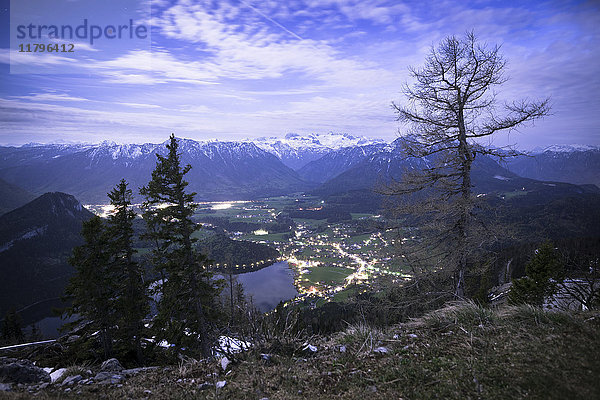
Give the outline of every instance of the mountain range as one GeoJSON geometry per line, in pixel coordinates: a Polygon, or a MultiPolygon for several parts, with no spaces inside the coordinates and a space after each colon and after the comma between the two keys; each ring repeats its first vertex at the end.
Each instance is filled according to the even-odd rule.
{"type": "MultiPolygon", "coordinates": [[[[372,189],[375,185],[398,178],[404,168],[419,168],[424,160],[407,159],[401,150],[401,137],[390,144],[381,140],[342,134],[329,133],[307,135],[289,134],[282,138],[264,138],[240,141],[196,141],[188,139],[180,139],[181,162],[191,164],[192,168],[187,176],[190,190],[197,192],[198,201],[244,200],[307,191],[326,197],[343,192],[372,189]]],[[[44,192],[57,191],[73,194],[85,204],[101,204],[107,202],[106,194],[122,178],[127,179],[136,195],[138,188],[147,183],[156,162],[156,154],[165,154],[165,144],[130,144],[120,145],[110,141],[97,144],[32,144],[19,147],[0,147],[0,213],[5,212],[44,192]]],[[[475,180],[478,187],[488,186],[523,187],[519,177],[542,181],[600,185],[600,148],[592,146],[553,146],[535,151],[530,156],[511,159],[503,167],[490,160],[485,161],[495,172],[475,180]],[[493,178],[497,175],[508,179],[493,178]]],[[[483,165],[477,160],[474,173],[483,165]]]]}
{"type": "MultiPolygon", "coordinates": [[[[156,154],[166,154],[165,144],[120,145],[110,142],[104,142],[98,145],[81,146],[57,145],[44,145],[0,148],[0,179],[38,195],[48,191],[59,191],[72,194],[87,204],[107,203],[106,194],[124,177],[134,192],[149,181],[156,162],[156,154]]],[[[275,156],[248,142],[199,142],[183,138],[180,143],[183,164],[192,164],[192,169],[186,177],[190,183],[189,190],[197,192],[196,200],[216,200],[247,199],[278,195],[305,190],[311,187],[299,177],[297,173],[285,165],[275,156]]]]}
{"type": "Polygon", "coordinates": [[[554,145],[543,148],[538,148],[533,150],[530,155],[507,160],[507,168],[518,175],[529,178],[541,180],[567,182],[577,184],[594,184],[600,187],[600,146],[564,145],[554,145]]]}
{"type": "MultiPolygon", "coordinates": [[[[403,149],[402,137],[387,145],[370,145],[361,147],[341,149],[330,153],[318,160],[311,162],[298,172],[303,176],[311,176],[325,175],[334,171],[335,175],[313,190],[312,193],[334,203],[350,208],[354,211],[372,211],[381,207],[382,197],[373,191],[384,189],[390,184],[400,179],[405,171],[422,169],[432,163],[429,159],[407,157],[403,149]]],[[[485,156],[479,156],[474,160],[472,172],[473,191],[482,195],[495,194],[500,197],[529,194],[528,200],[546,202],[562,197],[587,193],[600,193],[600,189],[593,185],[578,185],[555,181],[542,181],[523,177],[502,166],[492,158],[485,156]]]]}
{"type": "Polygon", "coordinates": [[[252,139],[252,142],[262,149],[277,156],[285,165],[295,170],[298,170],[310,162],[317,160],[321,157],[333,151],[345,148],[351,148],[360,147],[377,143],[385,143],[380,139],[375,139],[367,138],[363,136],[359,137],[348,134],[339,134],[330,132],[326,134],[320,134],[316,133],[303,136],[295,133],[289,133],[283,138],[273,137],[252,139]]]}

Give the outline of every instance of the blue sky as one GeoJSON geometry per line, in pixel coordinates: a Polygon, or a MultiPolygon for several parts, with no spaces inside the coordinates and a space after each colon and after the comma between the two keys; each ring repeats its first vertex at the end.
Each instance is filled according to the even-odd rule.
{"type": "MultiPolygon", "coordinates": [[[[152,1],[152,18],[141,8],[136,22],[151,24],[151,42],[130,43],[100,40],[92,47],[84,41],[75,42],[76,60],[60,54],[45,54],[31,62],[9,53],[11,26],[9,0],[0,0],[0,144],[19,144],[31,142],[160,142],[170,134],[197,139],[239,139],[263,136],[282,136],[288,133],[337,132],[391,139],[404,129],[396,121],[390,102],[402,103],[401,85],[408,80],[407,66],[420,66],[431,46],[450,34],[461,35],[472,28],[483,42],[502,44],[502,52],[508,60],[509,81],[499,89],[501,99],[552,97],[553,115],[527,128],[496,139],[495,144],[515,143],[522,148],[559,143],[600,144],[600,8],[597,2],[561,1],[477,1],[284,0],[152,1]],[[11,73],[10,58],[14,64],[20,62],[26,73],[11,73]]],[[[43,11],[38,17],[79,21],[86,17],[105,24],[119,21],[133,10],[122,5],[137,0],[117,1],[61,0],[67,7],[57,11],[43,11]]]]}

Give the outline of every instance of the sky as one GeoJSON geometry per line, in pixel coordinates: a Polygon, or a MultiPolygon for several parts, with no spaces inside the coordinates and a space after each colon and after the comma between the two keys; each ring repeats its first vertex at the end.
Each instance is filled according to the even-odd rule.
{"type": "MultiPolygon", "coordinates": [[[[302,134],[334,132],[392,140],[407,129],[396,121],[391,102],[403,104],[402,84],[411,82],[407,67],[423,65],[427,53],[447,35],[461,36],[472,29],[482,43],[499,44],[507,63],[508,81],[497,89],[502,100],[551,98],[552,114],[540,122],[494,139],[494,145],[514,144],[524,149],[553,144],[600,144],[600,2],[572,1],[484,1],[290,0],[221,0],[217,1],[115,0],[0,0],[0,144],[95,142],[108,140],[120,143],[163,142],[172,131],[178,136],[201,140],[212,139],[233,140],[298,133],[302,134]],[[148,34],[139,40],[98,38],[93,44],[88,39],[45,38],[46,43],[74,45],[74,53],[17,53],[18,24],[82,24],[84,19],[103,28],[131,20],[148,28],[148,34]]],[[[21,43],[39,43],[27,36],[21,43]]]]}

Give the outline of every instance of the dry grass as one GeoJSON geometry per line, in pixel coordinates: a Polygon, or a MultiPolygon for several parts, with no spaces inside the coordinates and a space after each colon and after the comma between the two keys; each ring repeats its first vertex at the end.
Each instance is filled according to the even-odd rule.
{"type": "MultiPolygon", "coordinates": [[[[511,307],[495,311],[478,307],[473,304],[454,304],[410,323],[391,327],[384,332],[364,325],[351,326],[345,332],[314,342],[320,350],[313,356],[273,355],[269,361],[263,360],[257,352],[251,351],[239,356],[226,373],[215,363],[184,362],[168,371],[160,370],[131,378],[121,387],[77,387],[68,393],[50,390],[40,393],[37,398],[80,398],[139,399],[143,398],[178,399],[198,398],[203,399],[317,399],[358,399],[368,396],[374,399],[423,399],[427,398],[470,399],[585,399],[600,398],[600,356],[600,313],[569,314],[545,311],[530,307],[511,307]],[[198,385],[204,382],[214,382],[226,379],[227,385],[221,390],[211,389],[200,391],[198,385]],[[390,350],[387,354],[375,354],[371,349],[382,344],[390,350]],[[349,348],[344,354],[339,351],[340,344],[349,348]]],[[[26,398],[21,395],[12,394],[10,398],[26,398]]]]}

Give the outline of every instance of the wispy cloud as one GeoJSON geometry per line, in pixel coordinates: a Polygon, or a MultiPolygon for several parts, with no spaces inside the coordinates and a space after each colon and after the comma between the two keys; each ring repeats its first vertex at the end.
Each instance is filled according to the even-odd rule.
{"type": "Polygon", "coordinates": [[[70,102],[74,101],[76,102],[85,101],[89,101],[88,99],[81,97],[71,96],[67,94],[63,93],[50,93],[37,93],[29,95],[23,96],[12,96],[11,98],[24,100],[28,100],[36,102],[47,102],[45,101],[54,102],[63,102],[67,101],[70,102]]]}

